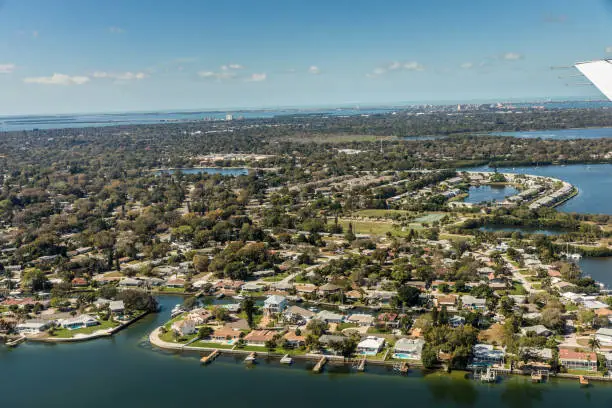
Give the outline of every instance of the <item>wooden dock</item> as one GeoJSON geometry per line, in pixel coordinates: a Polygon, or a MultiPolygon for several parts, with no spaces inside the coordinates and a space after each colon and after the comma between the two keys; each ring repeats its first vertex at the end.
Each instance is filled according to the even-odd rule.
{"type": "Polygon", "coordinates": [[[401,374],[407,374],[409,369],[408,363],[404,362],[402,362],[399,370],[401,374]]]}
{"type": "Polygon", "coordinates": [[[216,359],[220,354],[219,350],[218,349],[214,349],[213,352],[208,355],[201,358],[200,361],[202,364],[206,364],[210,363],[216,359]]]}
{"type": "Polygon", "coordinates": [[[366,361],[366,356],[364,355],[362,359],[360,361],[357,368],[358,371],[363,372],[365,371],[366,361]]]}
{"type": "Polygon", "coordinates": [[[15,347],[20,344],[26,340],[26,337],[24,336],[20,336],[20,337],[16,339],[5,343],[7,347],[15,347]]]}
{"type": "Polygon", "coordinates": [[[320,373],[327,362],[327,357],[323,356],[317,363],[314,367],[313,370],[313,372],[318,373],[320,373]]]}

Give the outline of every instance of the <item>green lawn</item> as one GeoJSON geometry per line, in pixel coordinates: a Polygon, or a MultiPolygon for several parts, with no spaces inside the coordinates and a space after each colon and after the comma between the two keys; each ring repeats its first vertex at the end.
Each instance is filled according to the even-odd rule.
{"type": "Polygon", "coordinates": [[[353,232],[356,234],[365,234],[378,236],[382,236],[390,233],[395,236],[407,236],[410,230],[402,231],[398,225],[391,222],[379,221],[359,221],[339,220],[339,222],[345,231],[347,231],[349,223],[351,223],[353,227],[353,232]]]}
{"type": "Polygon", "coordinates": [[[79,334],[89,335],[99,330],[104,330],[116,327],[120,324],[113,321],[108,321],[102,320],[99,325],[78,329],[74,330],[70,330],[63,328],[55,330],[52,337],[61,338],[71,338],[79,334]]]}
{"type": "Polygon", "coordinates": [[[527,293],[526,289],[525,289],[521,283],[517,282],[513,282],[513,284],[512,288],[509,292],[510,295],[526,295],[527,293]]]}
{"type": "Polygon", "coordinates": [[[412,221],[416,223],[427,223],[431,224],[435,221],[440,221],[447,214],[441,213],[430,213],[425,215],[424,215],[414,219],[412,221]]]}
{"type": "Polygon", "coordinates": [[[204,348],[223,349],[232,349],[234,345],[216,343],[214,342],[208,342],[199,340],[193,343],[189,344],[189,347],[200,347],[204,348]]]}

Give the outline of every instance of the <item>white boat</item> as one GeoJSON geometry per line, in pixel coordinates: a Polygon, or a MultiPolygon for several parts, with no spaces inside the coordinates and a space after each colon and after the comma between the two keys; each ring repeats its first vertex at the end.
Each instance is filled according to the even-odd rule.
{"type": "Polygon", "coordinates": [[[351,310],[355,308],[355,306],[351,305],[341,305],[340,304],[339,309],[343,311],[351,310]]]}
{"type": "Polygon", "coordinates": [[[178,304],[172,309],[171,313],[171,317],[173,318],[179,315],[185,311],[182,306],[183,305],[178,304]]]}
{"type": "Polygon", "coordinates": [[[287,354],[281,358],[280,363],[283,364],[292,364],[293,361],[291,357],[287,354]]]}
{"type": "Polygon", "coordinates": [[[221,299],[225,296],[224,293],[219,293],[216,297],[216,299],[221,299]]]}
{"type": "Polygon", "coordinates": [[[231,296],[235,299],[239,300],[243,300],[246,298],[242,295],[233,295],[235,296],[231,296]]]}
{"type": "Polygon", "coordinates": [[[317,313],[319,310],[315,307],[310,307],[308,310],[314,313],[317,313]]]}

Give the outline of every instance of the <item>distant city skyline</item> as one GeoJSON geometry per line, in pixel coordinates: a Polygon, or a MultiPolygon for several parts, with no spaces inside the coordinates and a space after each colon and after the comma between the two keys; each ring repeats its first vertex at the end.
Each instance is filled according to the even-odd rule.
{"type": "Polygon", "coordinates": [[[568,83],[587,82],[560,71],[551,70],[550,66],[570,66],[579,61],[612,57],[612,3],[604,0],[581,2],[570,0],[515,1],[503,3],[480,0],[465,2],[438,0],[418,3],[390,0],[380,4],[358,0],[293,2],[276,0],[219,2],[188,0],[166,1],[106,0],[76,1],[0,0],[0,115],[176,110],[228,110],[296,106],[383,105],[442,101],[468,103],[472,101],[563,99],[605,99],[593,86],[567,87],[568,83]]]}

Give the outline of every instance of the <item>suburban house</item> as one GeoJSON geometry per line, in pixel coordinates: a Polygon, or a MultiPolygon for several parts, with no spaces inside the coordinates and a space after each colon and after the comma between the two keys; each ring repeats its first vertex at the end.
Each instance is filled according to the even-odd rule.
{"type": "Polygon", "coordinates": [[[311,319],[317,314],[309,310],[294,305],[290,306],[285,310],[284,315],[285,320],[292,323],[305,323],[311,319]]]}
{"type": "Polygon", "coordinates": [[[357,346],[357,353],[365,355],[376,355],[383,349],[386,339],[372,336],[368,336],[368,337],[361,341],[357,346]]]}
{"type": "Polygon", "coordinates": [[[601,328],[596,331],[595,337],[602,345],[606,345],[607,346],[612,345],[612,329],[606,328],[601,328]]]}
{"type": "Polygon", "coordinates": [[[170,279],[166,282],[166,286],[172,288],[182,288],[185,286],[186,282],[184,279],[176,278],[174,279],[170,279]]]}
{"type": "Polygon", "coordinates": [[[486,299],[478,298],[474,297],[470,295],[465,295],[461,297],[462,304],[464,309],[481,310],[485,310],[486,308],[486,299]]]}
{"type": "Polygon", "coordinates": [[[264,302],[263,308],[265,313],[269,315],[273,315],[281,313],[287,308],[287,300],[285,297],[277,295],[270,295],[264,302]]]}
{"type": "Polygon", "coordinates": [[[316,285],[312,284],[296,284],[295,287],[296,292],[301,295],[310,294],[316,293],[317,289],[316,285]]]}
{"type": "Polygon", "coordinates": [[[76,278],[72,279],[71,284],[74,287],[84,287],[88,285],[88,284],[87,280],[81,277],[74,277],[76,278]]]}
{"type": "Polygon", "coordinates": [[[370,315],[366,314],[352,314],[346,318],[346,322],[356,324],[363,327],[367,327],[371,326],[374,322],[374,317],[370,315]]]}
{"type": "Polygon", "coordinates": [[[140,280],[132,278],[126,278],[122,280],[121,280],[119,284],[119,286],[126,287],[137,287],[141,286],[142,282],[140,280]]]}
{"type": "Polygon", "coordinates": [[[344,316],[343,315],[324,310],[321,310],[315,317],[316,319],[329,323],[340,323],[344,320],[344,316]]]}
{"type": "Polygon", "coordinates": [[[423,339],[411,339],[403,338],[396,341],[394,348],[394,358],[403,359],[421,360],[421,355],[425,342],[423,339]]]}
{"type": "Polygon", "coordinates": [[[118,300],[120,301],[110,301],[109,304],[109,310],[113,313],[117,315],[121,315],[123,314],[125,310],[125,306],[123,300],[118,300]]]}
{"type": "Polygon", "coordinates": [[[450,326],[455,328],[461,326],[465,324],[465,318],[462,316],[458,315],[454,315],[449,318],[449,322],[450,326]]]}
{"type": "Polygon", "coordinates": [[[559,360],[562,365],[568,369],[582,370],[589,371],[597,372],[597,358],[596,353],[592,352],[577,352],[572,349],[562,348],[559,351],[559,360]]]}
{"type": "Polygon", "coordinates": [[[521,328],[521,331],[523,335],[527,335],[529,333],[533,333],[538,336],[543,336],[548,337],[552,335],[552,331],[551,331],[544,326],[542,325],[537,325],[533,326],[525,327],[521,328]]]}
{"type": "Polygon", "coordinates": [[[283,337],[286,342],[292,347],[294,348],[299,347],[305,345],[305,336],[299,335],[298,335],[293,331],[288,331],[283,337]]]}
{"type": "Polygon", "coordinates": [[[222,327],[214,330],[213,334],[211,336],[211,340],[218,342],[225,342],[228,340],[235,340],[239,339],[241,333],[240,331],[226,326],[222,327]]]}
{"type": "Polygon", "coordinates": [[[331,283],[327,283],[319,287],[319,293],[324,296],[327,296],[332,294],[337,293],[340,291],[341,287],[337,285],[331,283]]]}
{"type": "Polygon", "coordinates": [[[505,356],[505,351],[503,350],[495,349],[492,345],[484,344],[476,344],[473,348],[473,363],[477,365],[499,365],[503,364],[505,356]]]}
{"type": "Polygon", "coordinates": [[[91,316],[86,314],[83,314],[72,318],[64,319],[61,323],[61,327],[71,330],[94,326],[98,325],[100,323],[96,319],[91,316]]]}
{"type": "MultiPolygon", "coordinates": [[[[339,335],[331,335],[325,334],[321,336],[320,335],[319,341],[321,345],[327,348],[328,347],[333,343],[340,343],[344,342],[347,338],[345,336],[339,335]]],[[[336,353],[332,350],[329,350],[333,353],[336,353]]]]}
{"type": "Polygon", "coordinates": [[[242,291],[247,292],[257,292],[262,291],[266,289],[266,285],[260,283],[254,282],[248,282],[243,285],[242,286],[242,291]]]}
{"type": "Polygon", "coordinates": [[[17,325],[16,328],[17,331],[22,334],[34,334],[43,332],[50,327],[50,322],[42,320],[35,319],[31,319],[17,325]]]}
{"type": "Polygon", "coordinates": [[[196,321],[187,318],[182,320],[174,322],[171,327],[172,329],[180,335],[188,335],[192,334],[196,332],[196,321]]]}
{"type": "Polygon", "coordinates": [[[210,310],[203,308],[199,308],[193,310],[189,312],[186,318],[191,320],[195,322],[197,326],[198,325],[201,325],[206,323],[213,318],[212,314],[210,310]]]}
{"type": "Polygon", "coordinates": [[[247,334],[244,338],[247,344],[257,346],[264,346],[266,342],[272,340],[277,333],[276,331],[264,330],[254,330],[247,334]]]}
{"type": "Polygon", "coordinates": [[[377,318],[377,324],[385,326],[389,328],[395,328],[399,327],[400,321],[400,317],[398,314],[394,313],[381,313],[377,318]]]}

